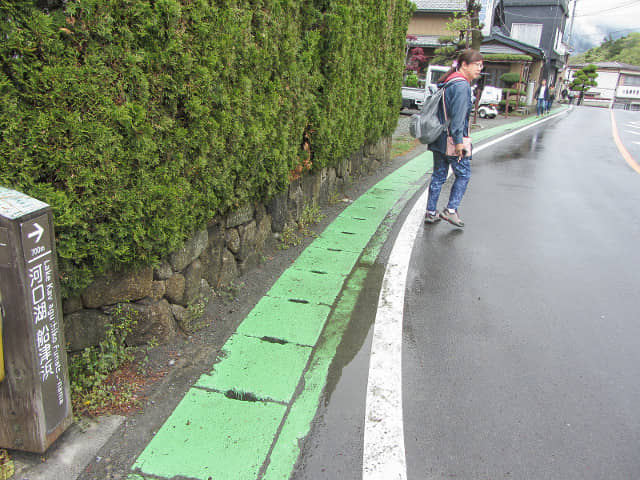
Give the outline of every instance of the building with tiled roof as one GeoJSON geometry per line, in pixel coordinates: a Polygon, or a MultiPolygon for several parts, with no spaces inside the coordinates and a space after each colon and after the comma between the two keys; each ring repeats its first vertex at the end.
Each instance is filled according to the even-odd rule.
{"type": "MultiPolygon", "coordinates": [[[[640,110],[640,66],[617,62],[592,62],[597,68],[598,75],[596,79],[597,86],[591,88],[585,93],[584,100],[585,104],[598,105],[607,107],[640,110]]],[[[567,75],[567,84],[574,78],[575,72],[591,64],[589,63],[569,64],[567,75]]]]}
{"type": "Polygon", "coordinates": [[[462,12],[466,11],[466,0],[412,0],[416,7],[416,12],[462,12]]]}

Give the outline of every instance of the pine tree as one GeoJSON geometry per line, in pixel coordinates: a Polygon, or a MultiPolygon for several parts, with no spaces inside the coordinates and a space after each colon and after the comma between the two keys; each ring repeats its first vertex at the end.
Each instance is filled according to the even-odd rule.
{"type": "Polygon", "coordinates": [[[596,78],[598,77],[596,65],[591,64],[577,71],[572,82],[569,86],[571,90],[580,92],[578,104],[581,104],[584,96],[584,93],[592,87],[597,86],[596,78]]]}

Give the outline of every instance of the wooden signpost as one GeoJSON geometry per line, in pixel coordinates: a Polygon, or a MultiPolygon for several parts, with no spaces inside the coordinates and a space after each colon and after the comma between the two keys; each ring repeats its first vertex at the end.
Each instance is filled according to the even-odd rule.
{"type": "Polygon", "coordinates": [[[2,336],[5,378],[0,383],[0,447],[42,453],[70,426],[73,421],[60,298],[52,212],[48,205],[19,192],[0,187],[0,310],[2,317],[2,336]]]}

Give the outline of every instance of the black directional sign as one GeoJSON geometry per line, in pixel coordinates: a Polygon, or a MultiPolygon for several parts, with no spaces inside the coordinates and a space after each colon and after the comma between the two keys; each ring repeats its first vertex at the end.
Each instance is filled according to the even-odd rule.
{"type": "Polygon", "coordinates": [[[0,447],[43,453],[72,422],[69,385],[59,289],[52,214],[49,206],[18,192],[0,187],[0,299],[4,313],[3,324],[5,379],[0,385],[0,447]]]}

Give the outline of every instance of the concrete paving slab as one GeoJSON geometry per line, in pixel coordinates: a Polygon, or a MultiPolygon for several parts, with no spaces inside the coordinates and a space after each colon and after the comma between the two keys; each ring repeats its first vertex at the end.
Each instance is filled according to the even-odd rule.
{"type": "MultiPolygon", "coordinates": [[[[169,479],[175,477],[204,480],[213,479],[255,479],[269,450],[286,410],[286,406],[275,403],[238,401],[230,399],[219,393],[190,389],[161,429],[152,440],[133,466],[134,473],[141,473],[169,479]]],[[[48,477],[53,478],[69,478],[65,477],[48,477]]]]}
{"type": "Polygon", "coordinates": [[[292,343],[301,345],[312,346],[316,343],[328,316],[330,311],[330,307],[323,305],[299,303],[280,298],[263,297],[236,330],[238,334],[260,338],[267,337],[279,339],[292,343]]]}
{"type": "Polygon", "coordinates": [[[305,250],[294,263],[293,268],[308,271],[321,271],[337,275],[346,276],[351,272],[359,257],[359,253],[353,252],[329,250],[325,248],[317,248],[313,242],[305,250]]]}
{"type": "Polygon", "coordinates": [[[327,236],[333,234],[337,235],[346,233],[353,234],[364,237],[365,245],[378,228],[380,221],[374,217],[373,219],[348,215],[344,215],[339,216],[327,227],[323,233],[323,236],[327,236]]]}
{"type": "Polygon", "coordinates": [[[234,334],[227,342],[223,348],[225,356],[219,363],[215,364],[212,372],[201,376],[194,386],[222,392],[234,391],[238,394],[252,394],[260,400],[271,400],[281,402],[290,402],[306,365],[312,348],[298,345],[274,343],[242,335],[234,334]]]}
{"type": "MultiPolygon", "coordinates": [[[[302,271],[294,268],[288,268],[267,293],[267,296],[317,304],[332,305],[339,293],[344,282],[344,276],[327,273],[318,273],[302,271]]],[[[353,243],[355,236],[349,235],[352,239],[353,243]]]]}

